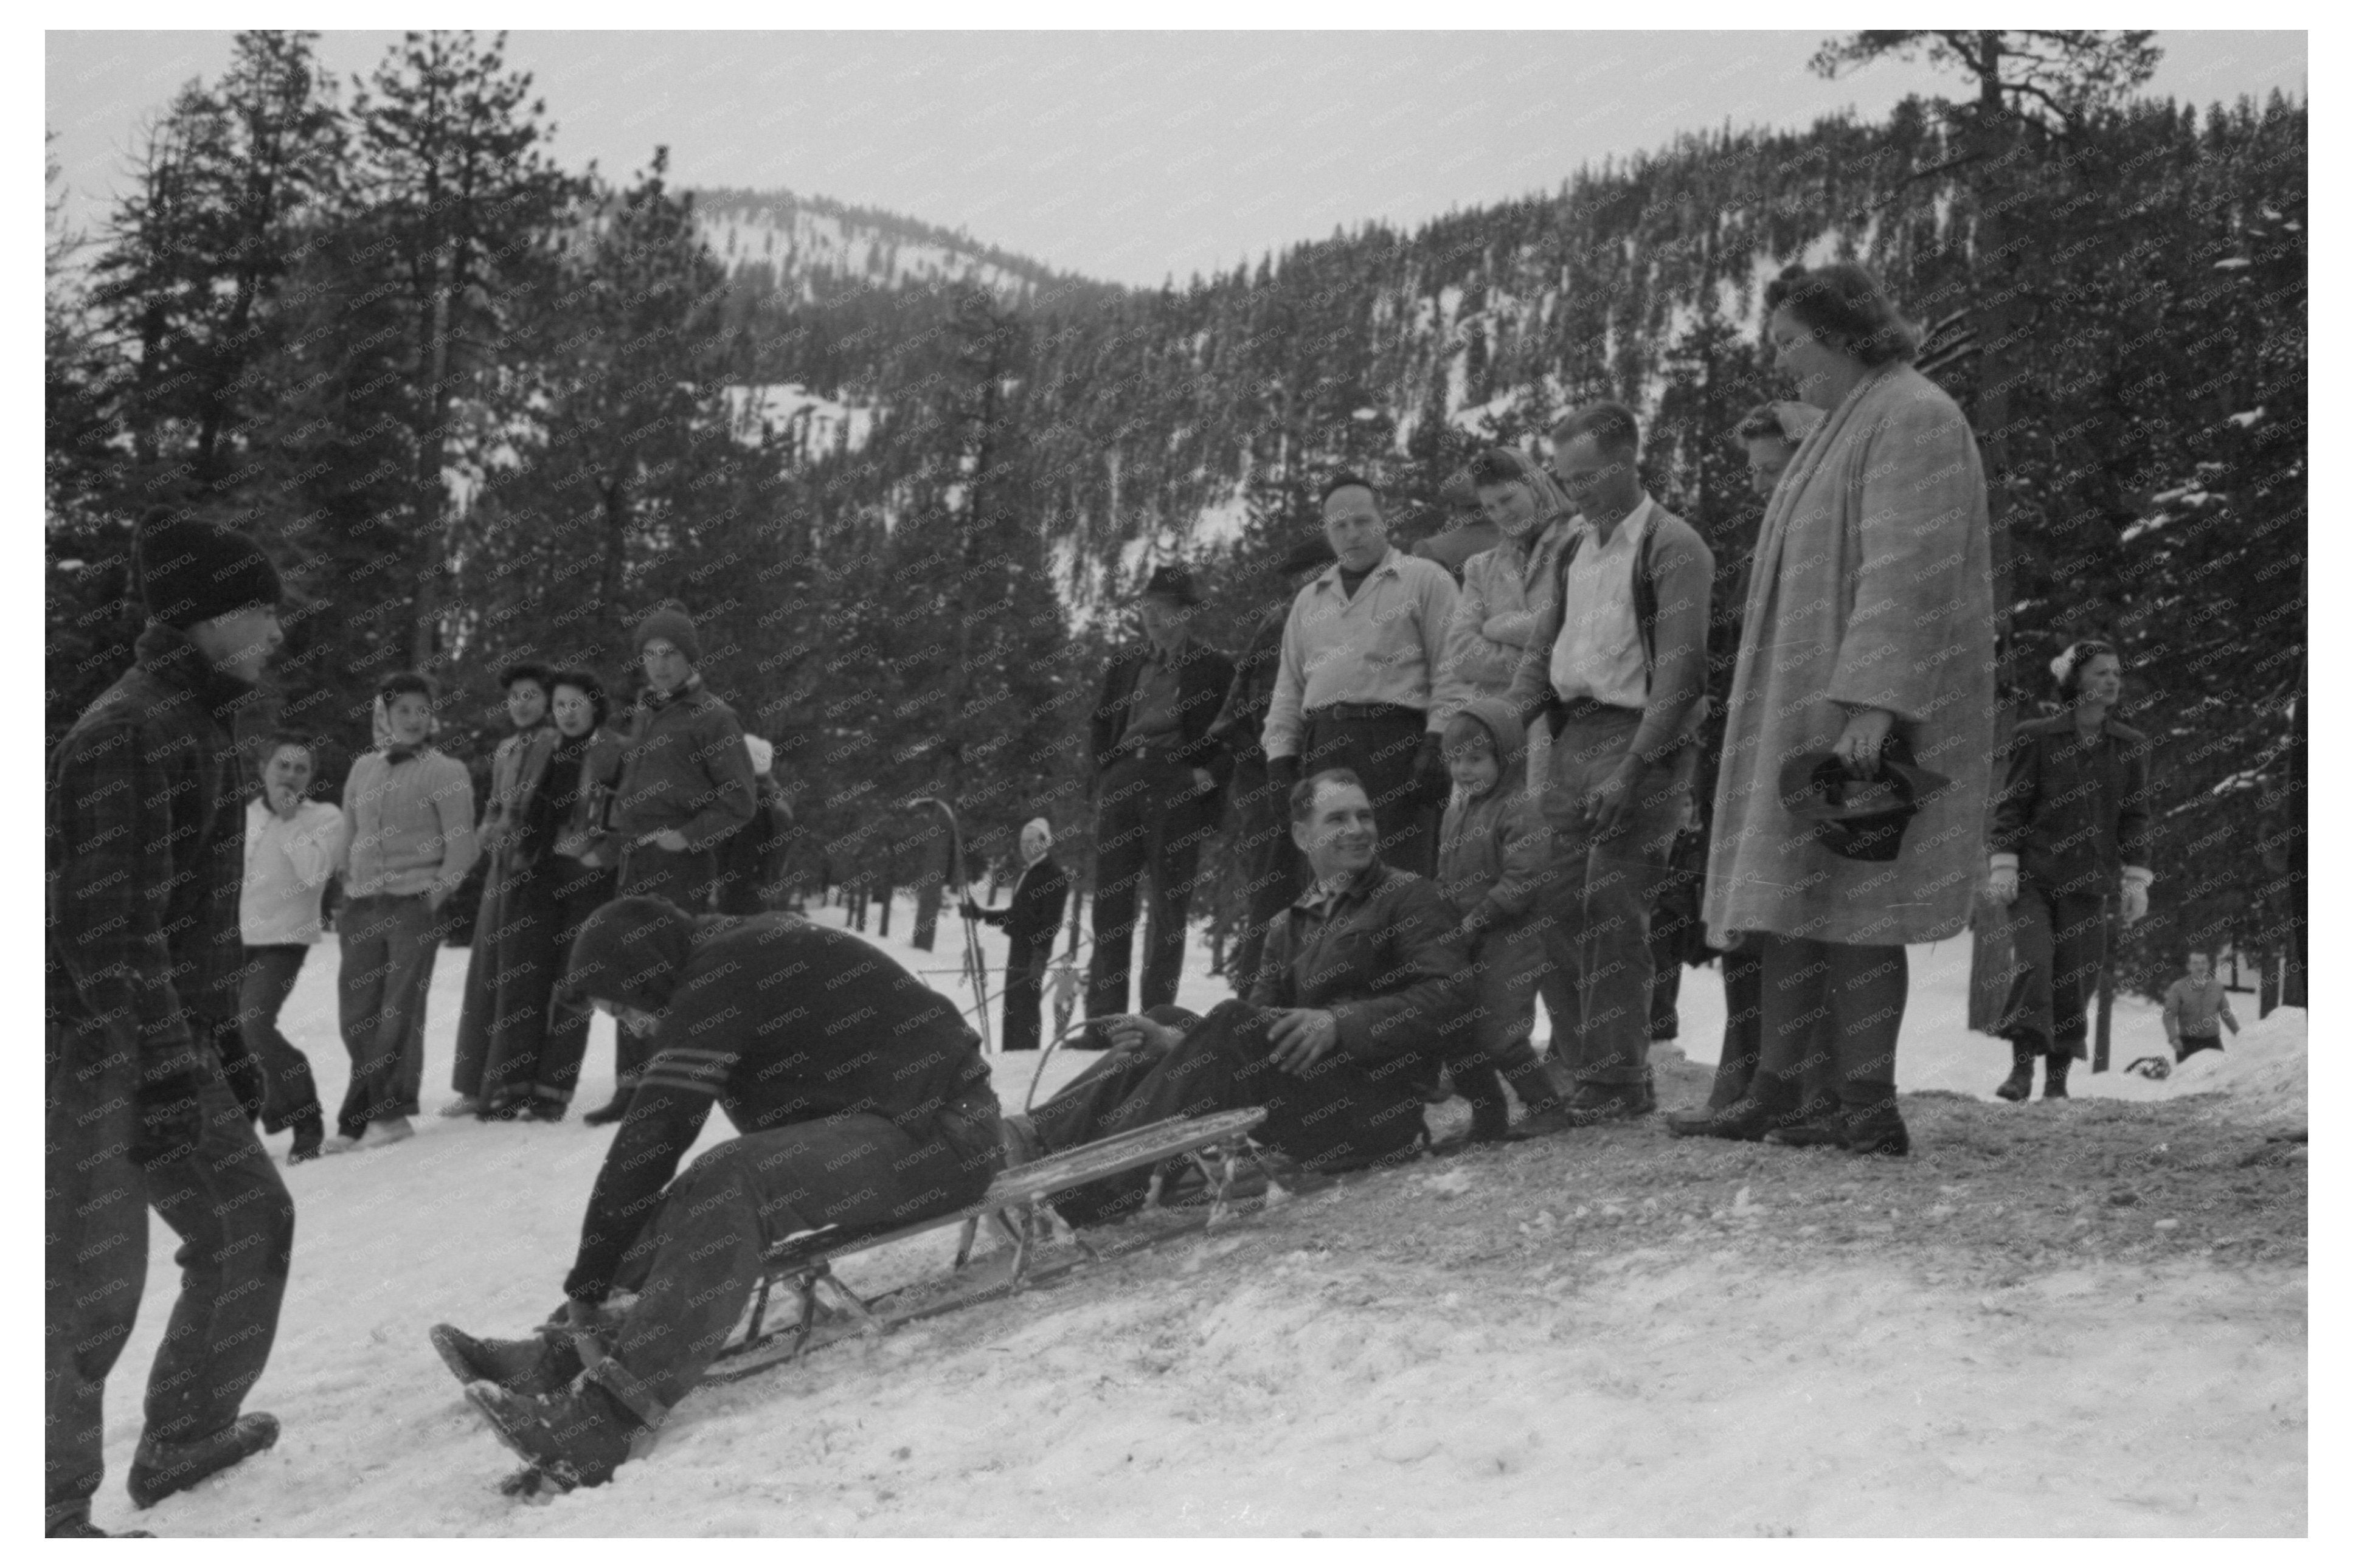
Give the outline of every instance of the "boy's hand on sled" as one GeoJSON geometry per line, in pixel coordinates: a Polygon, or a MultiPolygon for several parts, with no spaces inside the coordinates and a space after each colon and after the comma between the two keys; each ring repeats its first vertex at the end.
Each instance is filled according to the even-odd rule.
{"type": "Polygon", "coordinates": [[[1303,1073],[1336,1047],[1338,1037],[1336,1017],[1328,1011],[1314,1009],[1286,1009],[1276,1016],[1268,1031],[1274,1048],[1271,1058],[1278,1068],[1294,1074],[1303,1073]]]}

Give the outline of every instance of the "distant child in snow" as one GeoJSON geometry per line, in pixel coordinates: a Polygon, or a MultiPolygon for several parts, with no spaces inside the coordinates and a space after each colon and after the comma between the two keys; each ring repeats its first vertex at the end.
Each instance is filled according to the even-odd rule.
{"type": "Polygon", "coordinates": [[[260,1066],[267,1083],[263,1124],[268,1132],[294,1130],[288,1164],[318,1157],[323,1142],[323,1115],[306,1056],[285,1037],[276,1024],[311,948],[322,936],[321,900],[341,851],[343,817],[337,806],[307,797],[315,769],[312,745],[301,735],[273,735],[260,770],[263,796],[247,804],[243,876],[239,909],[244,964],[238,995],[238,1025],[247,1051],[260,1066]]]}
{"type": "Polygon", "coordinates": [[[353,1070],[334,1137],[322,1148],[328,1155],[349,1152],[374,1129],[370,1148],[410,1137],[422,1075],[421,1033],[410,1022],[421,1018],[442,930],[440,910],[464,878],[476,855],[471,783],[467,768],[432,745],[434,689],[425,676],[406,671],[388,677],[378,692],[387,745],[355,760],[346,782],[343,806],[347,826],[343,868],[345,900],[338,917],[340,1024],[353,1070]]]}
{"type": "Polygon", "coordinates": [[[2173,983],[2165,994],[2161,1018],[2177,1063],[2201,1050],[2221,1050],[2220,1026],[2227,1026],[2234,1037],[2241,1028],[2229,1005],[2227,990],[2212,973],[2210,955],[2193,952],[2188,958],[2188,976],[2173,983]]]}
{"type": "Polygon", "coordinates": [[[1525,730],[1503,700],[1483,696],[1466,702],[1442,732],[1443,754],[1455,786],[1441,826],[1437,881],[1461,918],[1461,929],[1472,952],[1472,1006],[1463,1022],[1461,1047],[1448,1058],[1450,1076],[1472,1110],[1472,1142],[1501,1142],[1508,1137],[1508,1113],[1498,1078],[1509,1083],[1531,1116],[1552,1108],[1558,1093],[1530,1044],[1535,1001],[1546,958],[1536,897],[1550,858],[1552,835],[1525,785],[1525,730]]]}

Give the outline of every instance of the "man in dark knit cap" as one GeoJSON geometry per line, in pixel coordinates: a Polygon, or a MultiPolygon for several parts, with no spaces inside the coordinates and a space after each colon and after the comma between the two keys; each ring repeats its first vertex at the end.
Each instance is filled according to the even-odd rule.
{"type": "MultiPolygon", "coordinates": [[[[709,909],[718,874],[716,847],[753,818],[759,795],[742,727],[730,706],[707,690],[695,667],[702,656],[693,619],[674,601],[666,601],[641,621],[634,638],[645,679],[612,807],[615,831],[622,848],[618,895],[662,897],[691,915],[709,909]]],[[[593,1126],[610,1123],[625,1113],[643,1061],[636,1042],[625,1034],[618,1040],[618,1075],[614,1100],[583,1118],[593,1126]]]]}
{"type": "Polygon", "coordinates": [[[142,1509],[271,1446],[279,1432],[274,1417],[238,1410],[269,1359],[291,1260],[292,1202],[225,1079],[212,1037],[237,1011],[244,816],[233,723],[280,641],[279,575],[258,546],[229,530],[152,513],[136,536],[132,566],[149,623],[135,642],[135,663],[81,715],[50,759],[47,803],[46,1101],[46,1518],[48,1535],[100,1535],[89,1510],[103,1475],[104,1384],[132,1330],[145,1282],[150,1207],[180,1237],[180,1292],[153,1363],[128,1490],[142,1509]]]}

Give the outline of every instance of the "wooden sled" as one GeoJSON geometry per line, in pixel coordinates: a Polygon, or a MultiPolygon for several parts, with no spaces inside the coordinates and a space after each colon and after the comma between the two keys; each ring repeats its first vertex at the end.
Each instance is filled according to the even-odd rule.
{"type": "Polygon", "coordinates": [[[1180,1236],[1199,1234],[1234,1212],[1233,1190],[1245,1160],[1266,1171],[1266,1154],[1248,1137],[1267,1113],[1253,1108],[1196,1118],[1174,1118],[1003,1173],[979,1203],[905,1226],[858,1232],[831,1227],[786,1238],[769,1250],[741,1333],[711,1363],[701,1382],[733,1382],[850,1335],[874,1333],[1050,1280],[1085,1264],[1133,1255],[1180,1236]],[[1191,1218],[1167,1219],[1156,1171],[1143,1215],[1092,1239],[1070,1228],[1051,1208],[1054,1198],[1107,1176],[1184,1160],[1202,1183],[1203,1211],[1191,1218]],[[869,1297],[853,1290],[832,1271],[837,1260],[953,1226],[961,1231],[948,1282],[921,1281],[869,1297]],[[779,1291],[788,1293],[795,1309],[787,1324],[771,1322],[769,1310],[779,1291]],[[990,1226],[1008,1242],[974,1260],[982,1226],[990,1226]],[[1059,1223],[1071,1244],[1059,1258],[1039,1260],[1059,1223]]]}

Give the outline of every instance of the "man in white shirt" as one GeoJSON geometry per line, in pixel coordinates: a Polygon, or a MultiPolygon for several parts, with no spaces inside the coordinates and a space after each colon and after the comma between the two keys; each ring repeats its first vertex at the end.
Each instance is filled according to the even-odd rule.
{"type": "Polygon", "coordinates": [[[1653,972],[1648,925],[1675,836],[1686,820],[1696,731],[1704,706],[1713,556],[1695,531],[1649,496],[1639,476],[1639,426],[1629,409],[1606,402],[1572,411],[1554,431],[1554,471],[1580,520],[1561,551],[1561,581],[1551,614],[1525,653],[1507,698],[1525,719],[1543,714],[1555,731],[1543,810],[1555,834],[1555,860],[1542,899],[1553,921],[1551,959],[1574,980],[1579,1022],[1573,1039],[1554,1044],[1577,1086],[1568,1102],[1523,1122],[1524,1135],[1638,1117],[1656,1109],[1647,1062],[1649,1001],[1653,972]]]}
{"type": "Polygon", "coordinates": [[[323,1114],[307,1056],[282,1035],[277,1022],[311,946],[322,939],[321,903],[342,847],[343,816],[336,805],[307,797],[315,771],[313,744],[302,735],[273,734],[260,771],[263,795],[247,804],[239,916],[243,959],[237,1024],[245,1051],[259,1066],[266,1084],[261,1122],[268,1133],[292,1128],[294,1138],[285,1159],[290,1165],[320,1156],[323,1138],[323,1114]]]}
{"type": "Polygon", "coordinates": [[[1303,778],[1331,768],[1348,768],[1365,784],[1377,819],[1380,858],[1391,867],[1428,877],[1436,869],[1436,810],[1451,787],[1439,746],[1445,717],[1437,708],[1435,688],[1457,592],[1452,576],[1439,563],[1398,551],[1388,541],[1378,489],[1363,478],[1344,472],[1326,483],[1320,505],[1335,562],[1298,593],[1284,628],[1275,685],[1262,735],[1270,783],[1282,798],[1303,778]]]}

